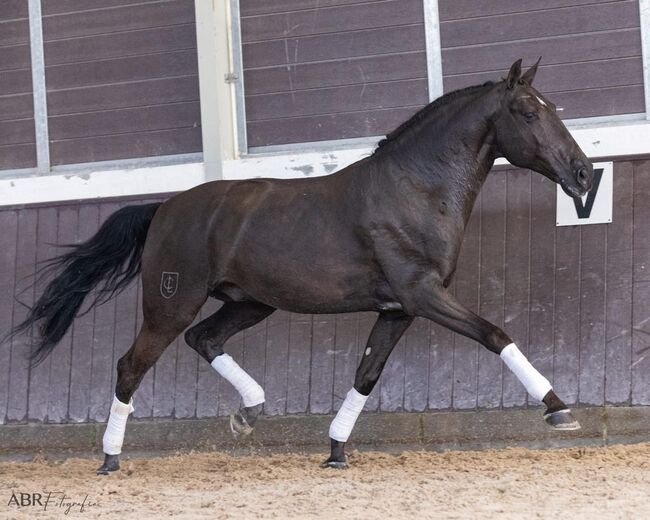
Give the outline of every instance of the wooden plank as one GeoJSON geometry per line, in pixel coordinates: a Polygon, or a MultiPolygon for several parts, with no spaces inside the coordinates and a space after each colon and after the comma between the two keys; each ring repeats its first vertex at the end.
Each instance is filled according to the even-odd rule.
{"type": "Polygon", "coordinates": [[[556,261],[555,272],[556,290],[554,316],[554,322],[555,364],[553,382],[555,392],[566,404],[578,404],[579,394],[580,347],[580,318],[581,244],[581,236],[580,227],[576,226],[557,227],[556,234],[556,261]]]}
{"type": "Polygon", "coordinates": [[[648,228],[647,224],[650,220],[650,207],[647,203],[650,192],[650,161],[644,160],[635,162],[634,166],[633,237],[633,304],[632,327],[632,354],[631,373],[632,380],[631,399],[632,405],[650,405],[650,379],[648,375],[650,371],[650,243],[647,239],[648,228]]]}
{"type": "MultiPolygon", "coordinates": [[[[505,270],[506,202],[506,173],[499,172],[489,175],[480,193],[482,204],[480,247],[480,275],[479,314],[485,319],[499,327],[504,325],[505,270]]],[[[484,348],[478,348],[478,383],[477,403],[479,408],[495,408],[501,406],[502,396],[502,377],[503,363],[499,356],[484,348]]]]}
{"type": "MultiPolygon", "coordinates": [[[[198,379],[199,362],[201,361],[197,352],[187,345],[184,339],[184,332],[176,340],[178,345],[178,349],[176,363],[176,378],[175,391],[173,396],[174,402],[174,418],[181,419],[186,419],[196,417],[197,405],[198,379]]],[[[201,317],[197,314],[191,326],[198,324],[201,317]]]]}
{"type": "MultiPolygon", "coordinates": [[[[5,273],[5,276],[0,277],[0,334],[3,339],[11,330],[13,325],[12,321],[14,310],[15,276],[18,235],[18,211],[4,210],[0,212],[0,227],[3,231],[2,247],[0,249],[0,272],[5,273]]],[[[0,341],[0,380],[7,382],[10,377],[10,359],[12,342],[8,340],[0,341]]],[[[4,424],[6,420],[6,415],[9,397],[9,389],[8,384],[1,384],[0,389],[0,423],[4,424]]]]}
{"type": "Polygon", "coordinates": [[[132,133],[109,136],[98,136],[51,142],[51,161],[53,165],[67,164],[119,159],[200,152],[202,148],[200,127],[132,133]]]}
{"type": "Polygon", "coordinates": [[[0,146],[0,170],[36,167],[36,150],[35,144],[31,143],[32,144],[0,146]]]}
{"type": "Polygon", "coordinates": [[[312,341],[312,355],[310,381],[310,403],[309,412],[315,414],[324,414],[333,412],[334,359],[335,355],[336,316],[323,314],[313,316],[312,341]]]}
{"type": "MultiPolygon", "coordinates": [[[[529,313],[528,297],[530,250],[530,210],[531,188],[531,171],[517,169],[507,171],[507,181],[505,257],[504,329],[523,353],[527,355],[528,345],[529,313]]],[[[504,366],[503,371],[503,390],[502,403],[504,407],[525,406],[527,397],[525,389],[514,374],[504,366]]]]}
{"type": "Polygon", "coordinates": [[[30,48],[29,44],[25,44],[21,45],[17,45],[3,48],[0,54],[0,70],[5,71],[3,70],[22,69],[20,68],[29,69],[31,66],[31,61],[30,48]]]}
{"type": "MultiPolygon", "coordinates": [[[[92,349],[91,378],[91,391],[89,417],[91,421],[103,422],[107,420],[113,398],[115,394],[115,388],[113,384],[114,378],[113,374],[116,369],[116,360],[113,355],[114,347],[115,300],[110,300],[94,309],[94,329],[92,349]]],[[[118,203],[101,203],[99,207],[99,215],[100,227],[103,222],[120,207],[118,203]]]]}
{"type": "Polygon", "coordinates": [[[580,404],[600,405],[604,404],[605,368],[606,340],[605,321],[606,289],[607,229],[606,225],[590,225],[581,227],[581,252],[580,353],[579,398],[580,404]]]}
{"type": "MultiPolygon", "coordinates": [[[[36,255],[37,250],[36,246],[38,215],[38,210],[34,208],[29,208],[18,211],[18,222],[16,259],[14,296],[18,301],[14,304],[13,327],[22,322],[27,316],[27,307],[31,307],[34,302],[34,291],[30,284],[35,269],[36,255]]],[[[13,338],[11,345],[11,352],[9,368],[7,409],[7,421],[23,421],[27,419],[30,371],[29,360],[31,332],[13,338]]]]}
{"type": "MultiPolygon", "coordinates": [[[[152,413],[153,417],[173,417],[176,391],[176,368],[179,346],[179,342],[176,338],[164,351],[159,359],[155,364],[153,376],[154,380],[153,387],[153,408],[152,413]]],[[[181,344],[180,348],[184,348],[181,344]]]]}
{"type": "Polygon", "coordinates": [[[553,93],[550,98],[556,105],[565,109],[561,114],[563,119],[605,115],[641,113],[645,110],[644,94],[642,85],[628,86],[570,92],[553,93]]]}
{"type": "MultiPolygon", "coordinates": [[[[643,70],[640,56],[628,57],[584,62],[580,63],[566,63],[554,65],[540,65],[535,81],[535,88],[541,92],[546,93],[602,88],[618,86],[637,85],[643,83],[643,70]]],[[[494,80],[506,76],[508,71],[503,70],[448,76],[444,78],[445,91],[455,90],[470,85],[479,84],[489,80],[494,80]]]]}
{"type": "MultiPolygon", "coordinates": [[[[214,417],[218,415],[219,399],[219,385],[222,379],[207,361],[202,358],[199,359],[198,372],[197,395],[196,415],[198,418],[207,417],[214,417]]],[[[205,319],[220,308],[221,302],[214,299],[210,298],[201,310],[201,318],[205,319]]]]}
{"type": "Polygon", "coordinates": [[[248,122],[248,143],[252,146],[260,146],[276,144],[293,143],[381,135],[387,133],[418,111],[422,106],[347,113],[330,115],[280,119],[252,122],[248,122]]]}
{"type": "MultiPolygon", "coordinates": [[[[556,225],[554,214],[556,191],[556,184],[534,172],[531,177],[531,247],[530,274],[530,304],[528,350],[528,359],[535,368],[553,383],[554,319],[555,285],[554,275],[555,271],[555,233],[556,225]]],[[[528,404],[535,406],[541,404],[528,397],[528,404]]]]}
{"type": "Polygon", "coordinates": [[[97,61],[93,61],[53,66],[46,65],[46,78],[48,91],[110,84],[165,77],[197,75],[197,65],[196,50],[190,49],[143,56],[130,56],[97,61]]]}
{"type": "Polygon", "coordinates": [[[379,408],[381,412],[404,411],[405,382],[405,368],[406,338],[404,335],[397,344],[390,355],[379,380],[380,398],[379,408]]]}
{"type": "MultiPolygon", "coordinates": [[[[39,365],[31,369],[30,374],[28,404],[28,420],[43,422],[47,421],[50,395],[50,368],[53,358],[60,355],[57,345],[57,349],[39,365]]],[[[57,208],[37,208],[38,220],[36,234],[36,266],[56,255],[56,243],[58,220],[57,208]]],[[[38,299],[42,293],[46,285],[53,277],[49,278],[43,282],[37,285],[35,289],[35,298],[38,299]]],[[[32,273],[31,282],[35,281],[32,273]]],[[[33,336],[37,337],[36,329],[33,336]]]]}
{"type": "Polygon", "coordinates": [[[632,306],[633,232],[634,164],[630,162],[616,162],[614,166],[613,209],[612,222],[607,226],[606,329],[605,403],[610,404],[629,404],[631,384],[630,372],[632,352],[632,306]]]}
{"type": "Polygon", "coordinates": [[[442,46],[446,47],[523,39],[528,39],[574,33],[577,26],[587,28],[590,32],[633,27],[639,27],[639,9],[637,0],[625,0],[627,1],[580,6],[571,6],[564,8],[498,15],[488,19],[481,17],[445,22],[440,24],[442,46]]]}
{"type": "MultiPolygon", "coordinates": [[[[264,387],[266,399],[264,406],[264,415],[284,415],[287,407],[287,384],[289,357],[290,323],[290,314],[285,311],[276,311],[268,318],[266,348],[266,361],[265,380],[259,383],[264,387]]],[[[302,373],[302,379],[308,379],[307,373],[302,373]]]]}
{"type": "Polygon", "coordinates": [[[108,8],[125,5],[151,3],[157,2],[160,0],[41,0],[42,6],[42,11],[43,15],[47,15],[62,14],[80,11],[108,8]]]}
{"type": "Polygon", "coordinates": [[[35,142],[34,119],[24,119],[20,120],[0,121],[0,141],[3,145],[31,143],[35,142]]]}
{"type": "Polygon", "coordinates": [[[242,42],[262,41],[307,35],[350,31],[395,25],[402,25],[423,22],[423,12],[421,0],[387,0],[364,4],[360,4],[315,10],[306,10],[284,13],[244,17],[241,21],[242,42]]]}
{"type": "Polygon", "coordinates": [[[357,57],[417,51],[423,50],[425,42],[424,26],[421,22],[413,25],[388,27],[343,33],[307,36],[273,41],[244,44],[242,48],[243,65],[245,69],[292,64],[357,57]]]}
{"type": "MultiPolygon", "coordinates": [[[[430,331],[430,342],[428,396],[428,407],[435,410],[448,409],[452,406],[453,388],[454,382],[453,378],[454,374],[454,333],[448,329],[437,324],[431,322],[430,331]]],[[[455,285],[449,288],[450,291],[455,291],[455,285]]]]}
{"type": "MultiPolygon", "coordinates": [[[[125,83],[66,90],[53,91],[48,93],[48,112],[50,116],[92,111],[107,110],[140,106],[195,101],[199,100],[198,75],[172,78],[161,78],[125,83]]],[[[0,97],[0,108],[3,101],[0,97]]],[[[31,104],[31,94],[29,98],[31,104]]]]}
{"type": "Polygon", "coordinates": [[[641,47],[640,32],[638,28],[630,28],[594,33],[561,35],[552,37],[529,40],[500,42],[496,43],[448,48],[442,50],[443,75],[467,74],[483,71],[507,70],[516,59],[523,58],[523,68],[531,66],[542,55],[542,66],[583,61],[586,55],[600,60],[634,56],[639,56],[641,47]]]}
{"type": "Polygon", "coordinates": [[[140,55],[196,48],[196,30],[194,22],[185,24],[126,32],[111,33],[71,39],[56,40],[48,42],[44,45],[46,65],[51,66],[93,60],[99,60],[124,57],[132,55],[140,55]]]}
{"type": "Polygon", "coordinates": [[[118,30],[123,31],[194,22],[194,3],[187,0],[149,3],[86,11],[71,12],[64,15],[52,16],[46,15],[43,19],[43,37],[45,42],[57,39],[72,38],[96,34],[104,34],[118,30]]]}
{"type": "Polygon", "coordinates": [[[17,94],[5,96],[0,96],[0,120],[4,121],[6,120],[15,119],[28,118],[33,116],[33,101],[31,92],[24,94],[17,94]]]}
{"type": "Polygon", "coordinates": [[[4,71],[0,76],[0,91],[4,97],[4,95],[27,93],[31,93],[32,80],[31,75],[31,69],[19,69],[15,70],[4,71]]]}
{"type": "MultiPolygon", "coordinates": [[[[72,355],[73,365],[71,376],[69,394],[69,417],[72,422],[84,422],[89,419],[90,399],[92,387],[92,358],[94,342],[94,309],[84,314],[85,310],[94,297],[94,291],[86,299],[85,304],[82,308],[82,314],[75,319],[73,330],[72,355]]],[[[99,208],[97,204],[87,203],[79,206],[78,230],[78,243],[88,240],[97,231],[99,224],[99,208]]]]}
{"type": "MultiPolygon", "coordinates": [[[[247,0],[240,5],[240,12],[242,17],[273,13],[293,11],[316,8],[321,9],[329,7],[353,4],[362,3],[368,3],[368,0],[276,0],[272,2],[268,2],[268,0],[247,0]]],[[[370,0],[371,2],[378,0],[370,0]]]]}
{"type": "Polygon", "coordinates": [[[430,341],[430,322],[422,318],[417,318],[407,331],[405,339],[404,366],[404,387],[403,408],[407,411],[423,411],[427,408],[428,402],[429,363],[430,341]]]}
{"type": "Polygon", "coordinates": [[[338,411],[349,390],[353,387],[357,361],[357,347],[358,317],[354,314],[340,314],[336,316],[336,330],[334,346],[334,371],[333,396],[333,407],[334,411],[338,411]]]}
{"type": "MultiPolygon", "coordinates": [[[[457,271],[455,276],[456,294],[458,301],[472,311],[477,313],[479,304],[480,264],[481,206],[482,202],[479,196],[467,226],[457,266],[457,271]]],[[[452,407],[456,409],[468,409],[475,408],[477,404],[478,349],[483,347],[466,337],[455,333],[454,340],[454,365],[452,407]]]]}
{"type": "MultiPolygon", "coordinates": [[[[72,352],[75,322],[70,328],[60,342],[52,356],[50,372],[50,388],[48,414],[48,422],[62,423],[67,422],[69,415],[69,405],[71,373],[73,362],[71,356],[72,352]]],[[[58,232],[56,236],[56,242],[61,245],[66,244],[73,244],[77,242],[78,226],[78,210],[76,206],[63,206],[58,208],[58,232]]],[[[62,254],[66,250],[61,247],[55,253],[62,254]]]]}
{"type": "MultiPolygon", "coordinates": [[[[56,116],[49,118],[50,139],[55,140],[61,140],[85,137],[120,134],[126,130],[131,133],[200,126],[200,111],[199,102],[177,103],[143,107],[129,108],[80,114],[56,116]],[[130,123],[125,127],[125,121],[130,123]]],[[[3,123],[0,123],[0,139],[2,134],[3,123]]]]}
{"type": "Polygon", "coordinates": [[[493,0],[486,2],[476,2],[476,0],[439,0],[439,15],[441,21],[496,15],[510,13],[523,12],[574,6],[609,2],[612,0],[493,0]]]}
{"type": "Polygon", "coordinates": [[[291,314],[290,319],[290,326],[288,352],[287,385],[286,392],[287,397],[286,404],[286,413],[305,413],[309,410],[310,402],[310,370],[312,351],[312,316],[291,314]]]}
{"type": "Polygon", "coordinates": [[[267,94],[247,97],[246,101],[247,121],[252,121],[326,114],[339,114],[343,112],[401,107],[417,104],[422,105],[427,104],[427,82],[423,79],[416,79],[403,81],[321,89],[313,89],[290,93],[267,94]]]}
{"type": "Polygon", "coordinates": [[[29,43],[29,23],[27,19],[18,19],[20,20],[7,21],[2,23],[2,31],[0,31],[0,47],[4,47],[29,43]]]}
{"type": "Polygon", "coordinates": [[[28,17],[28,3],[24,0],[3,0],[2,10],[0,12],[0,21],[15,20],[15,19],[26,18],[28,17]]]}
{"type": "Polygon", "coordinates": [[[414,52],[345,59],[319,63],[302,64],[247,70],[244,74],[247,95],[277,92],[288,92],[306,89],[359,84],[364,84],[409,79],[426,78],[426,54],[422,51],[414,52]]]}

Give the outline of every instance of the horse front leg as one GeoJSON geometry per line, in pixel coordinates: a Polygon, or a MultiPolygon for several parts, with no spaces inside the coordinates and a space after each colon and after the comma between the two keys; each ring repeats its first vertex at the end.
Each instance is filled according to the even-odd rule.
{"type": "Polygon", "coordinates": [[[342,405],[330,426],[329,432],[331,448],[330,457],[320,466],[326,468],[344,469],[348,467],[344,450],[345,445],[351,433],[355,423],[379,377],[391,352],[402,335],[412,322],[414,318],[399,311],[394,312],[385,312],[380,314],[370,334],[362,359],[356,372],[354,387],[348,392],[342,405]]]}
{"type": "Polygon", "coordinates": [[[575,430],[581,427],[563,401],[555,394],[549,381],[537,371],[507,334],[503,330],[473,313],[456,300],[445,288],[437,284],[423,284],[416,296],[408,306],[409,312],[429,319],[480,343],[493,353],[497,354],[525,387],[529,395],[546,405],[544,420],[556,430],[575,430]]]}

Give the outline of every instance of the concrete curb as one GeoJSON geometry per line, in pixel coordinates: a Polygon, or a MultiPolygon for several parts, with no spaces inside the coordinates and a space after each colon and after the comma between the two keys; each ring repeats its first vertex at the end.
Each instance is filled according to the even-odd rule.
{"type": "MultiPolygon", "coordinates": [[[[573,411],[582,426],[582,430],[566,432],[553,431],[542,421],[542,409],[517,409],[482,411],[367,413],[360,415],[349,445],[354,446],[381,444],[419,446],[430,449],[481,449],[511,446],[527,446],[537,448],[639,442],[650,441],[650,406],[620,407],[579,407],[573,411]]],[[[232,438],[227,417],[186,420],[129,420],[123,449],[142,451],[229,450],[251,447],[260,449],[285,447],[296,450],[313,446],[327,447],[328,429],[333,415],[288,416],[262,417],[254,433],[248,439],[237,442],[232,438]]],[[[105,425],[100,423],[53,424],[31,423],[27,424],[8,424],[0,426],[0,454],[67,451],[82,452],[101,452],[101,441],[105,425]]]]}

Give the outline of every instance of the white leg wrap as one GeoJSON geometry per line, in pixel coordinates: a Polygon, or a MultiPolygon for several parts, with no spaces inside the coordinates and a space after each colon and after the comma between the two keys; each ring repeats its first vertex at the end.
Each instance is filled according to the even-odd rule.
{"type": "Polygon", "coordinates": [[[245,407],[251,407],[265,402],[265,396],[263,388],[248,374],[237,364],[229,354],[225,353],[216,357],[211,364],[214,369],[223,377],[233,385],[242,397],[243,401],[245,407]]]}
{"type": "Polygon", "coordinates": [[[123,442],[128,416],[134,409],[132,404],[133,399],[127,404],[121,402],[115,395],[114,397],[108,421],[103,438],[103,450],[105,454],[112,455],[120,455],[123,442]]]}
{"type": "Polygon", "coordinates": [[[529,394],[540,402],[544,397],[552,388],[551,384],[544,376],[540,374],[520,351],[514,343],[511,343],[502,350],[500,356],[512,372],[514,373],[524,386],[529,394]]]}
{"type": "Polygon", "coordinates": [[[352,388],[347,394],[345,399],[335,418],[330,425],[329,434],[330,438],[340,442],[347,442],[357,419],[363,408],[368,398],[352,388]]]}

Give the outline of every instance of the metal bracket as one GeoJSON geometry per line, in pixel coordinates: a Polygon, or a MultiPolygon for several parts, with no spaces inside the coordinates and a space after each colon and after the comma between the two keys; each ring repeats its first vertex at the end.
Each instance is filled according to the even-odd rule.
{"type": "Polygon", "coordinates": [[[224,78],[226,83],[234,83],[238,81],[239,80],[239,76],[238,74],[233,72],[230,72],[226,74],[225,73],[224,78]]]}

